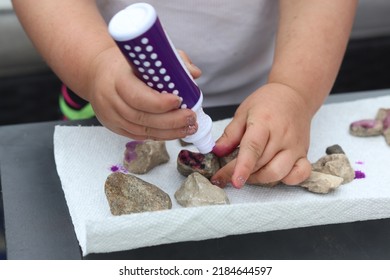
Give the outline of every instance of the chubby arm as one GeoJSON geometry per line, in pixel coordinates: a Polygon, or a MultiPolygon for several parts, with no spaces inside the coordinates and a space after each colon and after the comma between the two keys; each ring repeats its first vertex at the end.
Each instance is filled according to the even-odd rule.
{"type": "Polygon", "coordinates": [[[286,85],[296,91],[306,102],[312,114],[322,105],[333,85],[341,63],[349,37],[353,22],[358,0],[346,0],[342,1],[334,0],[321,1],[317,0],[280,0],[280,16],[274,61],[268,83],[278,83],[286,85]]]}
{"type": "Polygon", "coordinates": [[[213,176],[212,181],[216,184],[223,186],[229,181],[236,187],[242,187],[245,182],[254,183],[268,183],[282,180],[285,184],[296,184],[306,179],[310,174],[310,164],[307,159],[307,154],[310,141],[310,126],[312,118],[323,103],[332,87],[342,60],[349,37],[357,4],[357,0],[347,0],[343,1],[335,0],[322,1],[316,0],[280,0],[280,13],[274,59],[267,84],[253,92],[238,108],[232,121],[226,128],[223,135],[218,140],[214,152],[220,156],[228,153],[240,144],[240,151],[237,159],[220,170],[213,176]]]}
{"type": "MultiPolygon", "coordinates": [[[[172,94],[158,94],[136,78],[126,60],[120,52],[107,30],[107,26],[99,12],[94,0],[39,0],[13,0],[14,9],[26,32],[47,63],[63,82],[81,97],[90,102],[100,122],[111,130],[119,134],[136,139],[170,139],[183,138],[196,132],[197,127],[195,113],[188,109],[176,110],[180,104],[180,98],[172,94]]],[[[196,69],[192,73],[195,77],[200,75],[200,71],[196,69]]]]}
{"type": "Polygon", "coordinates": [[[13,0],[13,5],[16,13],[26,32],[47,63],[65,83],[84,98],[89,101],[87,85],[91,77],[89,77],[90,70],[95,62],[97,57],[114,46],[114,42],[109,36],[107,32],[107,27],[98,10],[94,0],[69,0],[65,1],[47,0],[33,1],[35,0],[13,0]]]}

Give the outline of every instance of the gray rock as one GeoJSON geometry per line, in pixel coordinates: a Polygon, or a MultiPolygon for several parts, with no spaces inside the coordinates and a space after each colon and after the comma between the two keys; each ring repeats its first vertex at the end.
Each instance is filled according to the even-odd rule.
{"type": "Polygon", "coordinates": [[[343,178],[336,176],[328,174],[325,174],[320,172],[312,171],[310,177],[303,182],[299,184],[302,187],[306,188],[310,192],[326,194],[335,189],[341,185],[343,181],[343,178]]]}
{"type": "Polygon", "coordinates": [[[160,141],[147,140],[143,141],[131,141],[126,144],[126,149],[124,153],[124,158],[123,162],[124,166],[129,172],[137,174],[144,174],[148,172],[155,167],[161,164],[168,162],[170,158],[168,153],[166,149],[165,141],[160,141]]]}
{"type": "Polygon", "coordinates": [[[110,210],[113,215],[120,215],[150,211],[155,211],[168,209],[172,209],[172,203],[169,195],[156,186],[145,181],[133,175],[116,172],[109,175],[106,180],[104,188],[105,188],[105,194],[109,204],[110,210]]]}
{"type": "Polygon", "coordinates": [[[345,153],[340,145],[337,144],[327,147],[326,152],[327,155],[336,154],[345,154],[345,153]]]}
{"type": "Polygon", "coordinates": [[[184,176],[188,176],[193,173],[197,172],[201,174],[207,178],[210,178],[219,170],[220,166],[218,157],[213,153],[203,154],[186,150],[180,150],[177,160],[177,171],[184,176]]]}
{"type": "Polygon", "coordinates": [[[175,197],[178,203],[184,207],[202,206],[207,205],[212,205],[229,204],[229,200],[224,190],[214,185],[206,178],[199,173],[195,172],[188,176],[179,189],[175,193],[175,197]]]}
{"type": "Polygon", "coordinates": [[[332,155],[327,155],[321,158],[316,162],[312,164],[312,170],[315,171],[336,176],[343,178],[343,184],[350,182],[354,179],[355,175],[354,169],[352,167],[346,155],[344,154],[330,154],[332,155]]]}

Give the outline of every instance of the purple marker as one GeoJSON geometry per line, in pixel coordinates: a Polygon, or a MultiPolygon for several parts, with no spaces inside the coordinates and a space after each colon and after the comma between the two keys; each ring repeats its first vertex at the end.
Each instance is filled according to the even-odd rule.
{"type": "Polygon", "coordinates": [[[202,107],[203,95],[185,66],[172,43],[171,43],[158,18],[155,9],[150,5],[146,3],[138,3],[131,5],[117,13],[111,20],[109,24],[109,32],[128,61],[138,78],[150,87],[161,93],[172,93],[179,96],[182,99],[181,108],[188,108],[193,110],[197,114],[198,130],[195,134],[184,138],[186,142],[193,143],[202,154],[211,152],[216,143],[211,136],[212,121],[210,117],[204,113],[202,107]]]}

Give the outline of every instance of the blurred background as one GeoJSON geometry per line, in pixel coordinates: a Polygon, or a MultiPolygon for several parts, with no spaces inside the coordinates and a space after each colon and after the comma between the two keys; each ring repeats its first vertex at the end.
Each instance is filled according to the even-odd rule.
{"type": "MultiPolygon", "coordinates": [[[[50,121],[61,119],[58,104],[61,82],[50,70],[33,47],[19,23],[13,11],[10,0],[0,0],[0,126],[25,123],[50,121]]],[[[336,82],[330,94],[390,88],[390,76],[388,70],[390,66],[390,0],[360,0],[357,15],[345,57],[336,82]]],[[[1,182],[0,180],[0,259],[5,259],[4,222],[2,211],[1,182]]]]}

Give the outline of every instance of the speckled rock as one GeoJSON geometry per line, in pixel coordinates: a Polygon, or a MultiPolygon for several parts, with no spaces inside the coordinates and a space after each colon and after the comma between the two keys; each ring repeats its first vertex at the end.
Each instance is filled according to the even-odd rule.
{"type": "Polygon", "coordinates": [[[303,182],[299,184],[302,187],[306,188],[308,191],[316,193],[320,193],[325,194],[330,192],[339,187],[343,182],[343,178],[329,174],[322,173],[320,172],[312,171],[310,177],[303,182]]]}
{"type": "Polygon", "coordinates": [[[215,172],[219,170],[220,166],[218,157],[214,153],[203,154],[186,150],[181,150],[178,155],[177,162],[177,171],[184,176],[188,176],[193,173],[197,172],[209,179],[215,174],[215,172]]]}
{"type": "Polygon", "coordinates": [[[145,181],[133,175],[116,172],[109,175],[106,180],[104,188],[106,197],[108,201],[111,213],[114,215],[120,215],[150,211],[155,211],[168,209],[172,209],[172,203],[169,195],[156,186],[145,181]]]}
{"type": "Polygon", "coordinates": [[[312,170],[315,171],[336,176],[343,178],[343,184],[350,182],[354,179],[355,173],[346,155],[344,154],[330,154],[332,155],[327,155],[321,158],[316,162],[312,164],[312,170]]]}
{"type": "Polygon", "coordinates": [[[143,141],[131,141],[126,144],[126,149],[124,153],[124,157],[123,164],[126,169],[130,172],[136,174],[144,174],[148,172],[155,167],[164,163],[168,162],[170,158],[168,153],[166,149],[165,141],[160,141],[147,140],[143,141]]]}
{"type": "Polygon", "coordinates": [[[174,196],[178,203],[184,207],[189,207],[209,205],[214,205],[229,204],[229,200],[224,190],[214,185],[206,178],[199,173],[195,172],[188,176],[179,189],[176,191],[174,196]]]}

